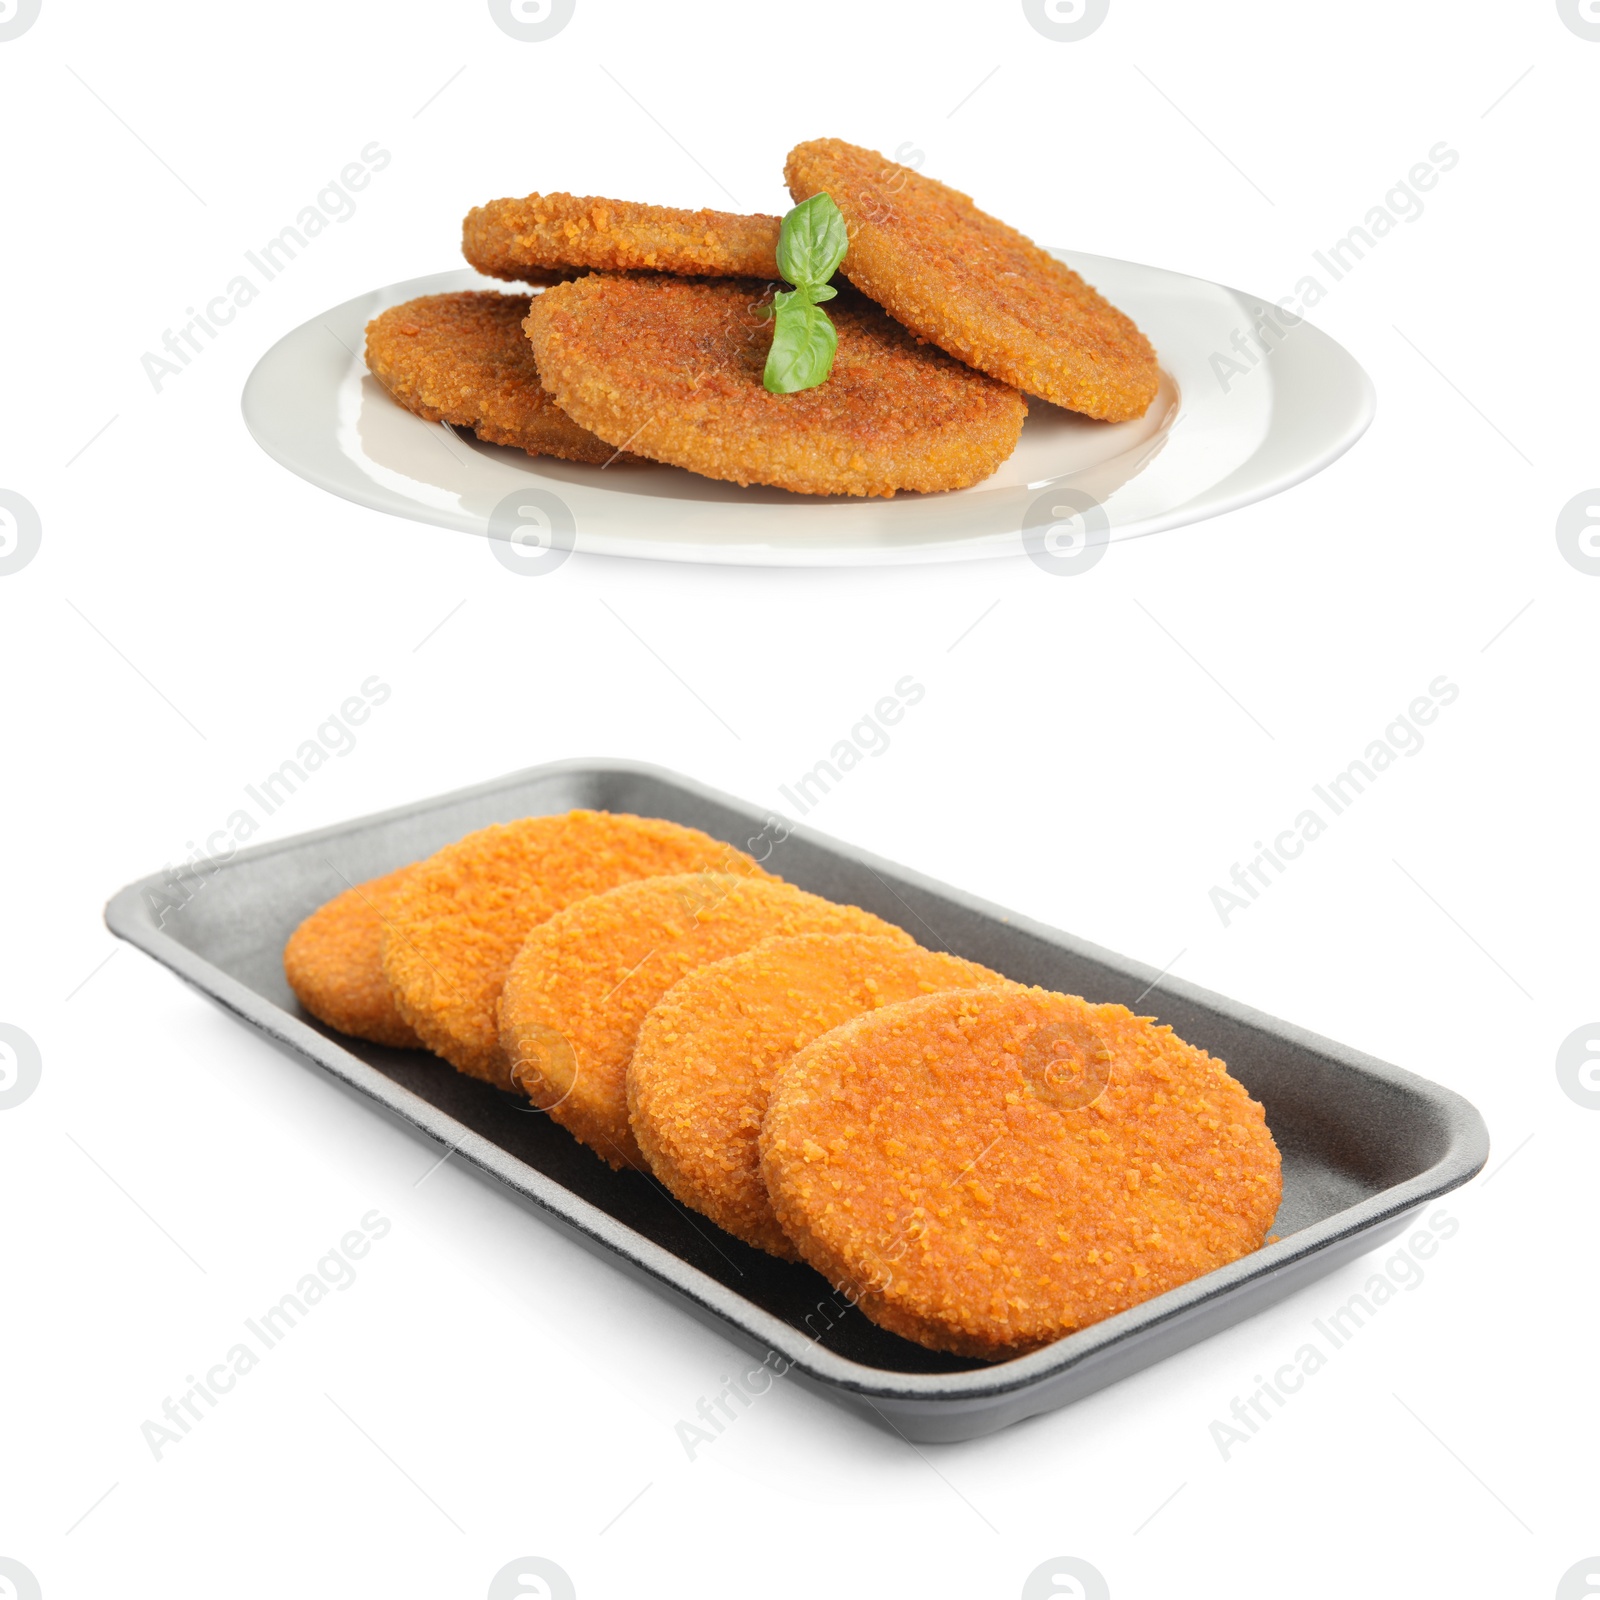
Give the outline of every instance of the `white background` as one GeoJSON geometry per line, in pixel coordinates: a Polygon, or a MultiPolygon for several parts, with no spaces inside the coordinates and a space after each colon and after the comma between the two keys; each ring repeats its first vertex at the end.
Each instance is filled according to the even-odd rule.
{"type": "Polygon", "coordinates": [[[1084,43],[1047,42],[1015,5],[686,5],[585,0],[556,40],[516,43],[479,3],[130,7],[45,0],[37,24],[0,48],[4,270],[0,483],[39,509],[41,553],[0,585],[5,724],[0,1016],[39,1043],[42,1085],[0,1120],[0,1553],[29,1567],[47,1600],[76,1596],[484,1595],[496,1570],[527,1553],[560,1563],[582,1595],[1016,1594],[1048,1557],[1091,1561],[1116,1596],[1547,1595],[1600,1546],[1592,1479],[1595,1165],[1600,1119],[1557,1086],[1557,1045],[1596,1016],[1595,638],[1600,586],[1557,551],[1558,511],[1595,481],[1593,112],[1600,57],[1547,3],[1329,6],[1124,0],[1084,43]],[[907,672],[927,697],[807,820],[825,831],[1449,1084],[1480,1106],[1495,1142],[1488,1175],[1444,1202],[1461,1226],[1427,1271],[1226,1463],[1207,1427],[1370,1274],[1361,1261],[1274,1310],[1071,1408],[968,1445],[919,1449],[782,1383],[691,1464],[673,1430],[731,1369],[732,1347],[450,1163],[417,1184],[438,1153],[280,1055],[105,932],[100,905],[123,882],[181,858],[374,672],[394,695],[259,836],[284,836],[563,756],[611,754],[652,760],[769,806],[907,672]],[[1313,315],[1374,375],[1379,420],[1353,452],[1307,485],[1222,520],[1116,547],[1085,577],[1052,578],[1027,561],[842,573],[723,570],[575,557],[546,579],[511,574],[479,539],[391,519],[327,497],[265,459],[243,430],[237,397],[254,360],[289,327],[367,288],[452,266],[468,205],[537,188],[780,212],[785,150],[822,134],[926,152],[925,167],[1045,242],[1165,265],[1277,298],[1441,139],[1461,163],[1313,315]],[[373,1206],[394,1221],[350,1290],[333,1296],[158,1465],[139,1428],[373,1206]],[[1285,877],[1224,929],[1207,892],[1441,673],[1461,697],[1285,877]],[[394,155],[349,220],[331,228],[159,396],[139,360],[373,139],[394,155]]]}

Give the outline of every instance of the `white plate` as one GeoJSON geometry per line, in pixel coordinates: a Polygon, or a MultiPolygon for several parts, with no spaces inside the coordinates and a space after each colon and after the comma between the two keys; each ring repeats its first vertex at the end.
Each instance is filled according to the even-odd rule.
{"type": "Polygon", "coordinates": [[[801,496],[763,487],[741,488],[656,464],[579,465],[480,442],[467,431],[427,423],[394,403],[367,372],[362,357],[365,324],[383,309],[419,295],[498,285],[465,269],[383,288],[340,305],[283,337],[259,362],[245,386],[242,410],[251,433],[270,456],[314,484],[357,503],[408,518],[537,547],[656,559],[781,566],[901,564],[1032,553],[1042,565],[1066,572],[1094,564],[1106,544],[1198,521],[1280,492],[1323,468],[1350,447],[1372,421],[1376,399],[1368,376],[1340,346],[1307,323],[1259,338],[1265,306],[1253,297],[1180,274],[1097,256],[1056,252],[1144,328],[1163,362],[1163,386],[1145,418],[1115,426],[1094,422],[1033,399],[1017,450],[989,480],[962,491],[871,500],[801,496]]]}

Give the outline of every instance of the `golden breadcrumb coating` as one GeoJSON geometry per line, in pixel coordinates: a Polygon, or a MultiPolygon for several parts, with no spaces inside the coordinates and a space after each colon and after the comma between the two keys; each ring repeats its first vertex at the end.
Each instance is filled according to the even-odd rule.
{"type": "Polygon", "coordinates": [[[830,138],[800,144],[789,153],[784,176],[796,203],[825,190],[845,217],[850,242],[843,265],[850,281],[915,333],[974,367],[1031,394],[1102,420],[1123,421],[1143,415],[1158,391],[1159,371],[1154,351],[1138,327],[1072,270],[1016,230],[979,210],[967,196],[873,151],[830,138]]]}
{"type": "Polygon", "coordinates": [[[285,945],[283,960],[288,983],[308,1012],[340,1032],[396,1048],[422,1049],[422,1041],[400,1014],[381,966],[381,936],[384,919],[395,892],[410,878],[414,868],[405,867],[346,889],[300,923],[285,945]]]}
{"type": "Polygon", "coordinates": [[[512,281],[549,282],[590,269],[615,272],[639,270],[698,275],[776,278],[776,254],[781,218],[763,215],[741,215],[703,209],[695,211],[561,193],[494,200],[469,212],[463,222],[463,252],[468,262],[484,275],[512,281]]]}
{"type": "Polygon", "coordinates": [[[510,964],[531,929],[572,902],[638,878],[689,872],[767,876],[747,855],[697,830],[663,820],[577,809],[567,814],[527,818],[478,830],[419,864],[389,904],[382,939],[382,966],[400,1011],[426,1045],[464,1072],[510,1090],[514,1084],[498,1043],[496,1004],[510,964]]]}
{"type": "Polygon", "coordinates": [[[1024,1353],[1183,1284],[1260,1247],[1281,1200],[1280,1161],[1261,1109],[1217,1060],[1127,1009],[1033,989],[1006,988],[952,992],[883,1008],[844,1024],[796,1055],[774,1089],[761,1137],[763,1172],[777,1217],[805,1260],[850,1292],[878,1325],[933,1348],[989,1359],[1024,1353]]]}
{"type": "Polygon", "coordinates": [[[604,464],[617,458],[617,451],[572,421],[541,386],[533,353],[520,328],[531,301],[526,296],[472,291],[422,297],[384,311],[366,329],[366,362],[376,378],[398,403],[427,420],[469,427],[484,441],[575,461],[604,464]]]}
{"type": "Polygon", "coordinates": [[[910,945],[910,936],[858,907],[838,905],[777,880],[703,874],[635,882],[574,904],[530,932],[505,981],[500,1006],[501,1043],[518,1083],[531,1099],[615,1168],[646,1166],[630,1127],[625,1073],[641,1026],[653,1005],[679,980],[697,968],[782,933],[867,931],[910,945]]]}
{"type": "Polygon", "coordinates": [[[1013,451],[1027,410],[1020,395],[915,338],[865,298],[846,289],[825,306],[839,337],[832,373],[823,384],[792,394],[771,394],[762,384],[773,324],[760,314],[771,286],[753,281],[592,275],[547,291],[535,300],[524,323],[545,384],[565,411],[601,437],[640,455],[742,485],[761,483],[807,494],[891,495],[898,489],[930,491],[964,487],[988,477],[1013,451]]]}
{"type": "Polygon", "coordinates": [[[652,1170],[678,1198],[745,1242],[791,1260],[799,1257],[774,1215],[761,1174],[758,1139],[771,1085],[797,1051],[848,1019],[884,1005],[949,989],[1005,983],[999,975],[973,962],[867,933],[809,933],[776,938],[692,972],[669,989],[645,1018],[626,1075],[632,1131],[652,1170]]]}

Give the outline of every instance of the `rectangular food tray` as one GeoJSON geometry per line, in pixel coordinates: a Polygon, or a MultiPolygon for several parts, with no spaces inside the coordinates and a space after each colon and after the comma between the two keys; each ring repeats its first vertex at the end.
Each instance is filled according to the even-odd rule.
{"type": "Polygon", "coordinates": [[[1073,1401],[1238,1322],[1399,1233],[1422,1206],[1475,1176],[1488,1156],[1488,1131],[1463,1097],[1421,1078],[989,904],[656,767],[597,759],[545,765],[466,790],[247,851],[188,873],[176,887],[169,872],[127,886],[108,903],[106,924],[235,1015],[491,1175],[598,1252],[658,1288],[760,1358],[916,1441],[972,1438],[1073,1401]],[[1131,1006],[1220,1058],[1264,1108],[1284,1161],[1276,1244],[1024,1357],[992,1365],[934,1353],[876,1328],[815,1272],[748,1247],[683,1210],[645,1173],[614,1173],[548,1118],[527,1116],[515,1099],[422,1053],[392,1050],[332,1033],[301,1010],[282,974],[281,949],[296,924],[345,886],[421,858],[481,826],[580,806],[686,823],[759,856],[768,868],[805,889],[871,910],[928,945],[979,961],[1023,982],[1131,1006]]]}

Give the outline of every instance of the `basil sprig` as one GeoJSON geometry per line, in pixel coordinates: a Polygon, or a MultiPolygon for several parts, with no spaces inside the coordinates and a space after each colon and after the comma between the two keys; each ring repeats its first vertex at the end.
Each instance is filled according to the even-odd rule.
{"type": "Polygon", "coordinates": [[[837,333],[821,305],[838,293],[829,283],[845,254],[849,240],[842,215],[830,196],[823,191],[794,207],[783,219],[777,251],[778,270],[794,289],[774,294],[773,305],[774,331],[762,382],[768,391],[782,394],[793,393],[822,384],[829,376],[837,346],[837,333]]]}

